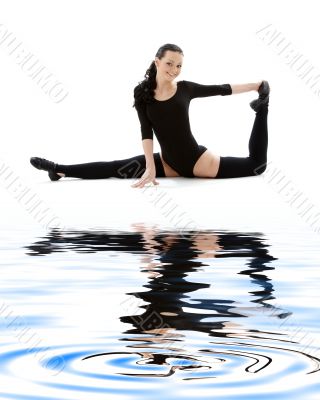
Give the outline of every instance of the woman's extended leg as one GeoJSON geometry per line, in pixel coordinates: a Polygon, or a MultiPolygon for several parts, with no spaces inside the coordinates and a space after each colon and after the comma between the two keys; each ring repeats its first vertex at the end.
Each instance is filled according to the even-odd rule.
{"type": "MultiPolygon", "coordinates": [[[[145,172],[146,164],[145,155],[141,154],[130,158],[107,161],[92,162],[80,164],[65,165],[61,164],[56,164],[55,172],[57,173],[61,172],[67,177],[73,177],[85,179],[103,179],[112,177],[121,178],[139,178],[145,172]]],[[[154,153],[154,157],[156,169],[156,177],[166,177],[160,157],[160,153],[154,153]]]]}
{"type": "MultiPolygon", "coordinates": [[[[145,155],[141,154],[130,158],[109,161],[93,162],[78,164],[67,165],[55,163],[46,159],[38,157],[31,157],[30,160],[31,165],[40,170],[48,171],[49,178],[54,181],[61,179],[62,176],[86,179],[101,179],[113,177],[122,178],[140,178],[146,170],[146,164],[145,155]]],[[[166,177],[166,173],[160,157],[160,153],[153,153],[154,157],[156,172],[156,177],[166,177]]]]}
{"type": "Polygon", "coordinates": [[[261,174],[266,170],[268,141],[268,128],[267,124],[268,110],[268,105],[263,105],[256,113],[255,119],[249,141],[249,157],[242,157],[220,156],[220,163],[218,172],[215,178],[230,178],[250,176],[261,174]]]}

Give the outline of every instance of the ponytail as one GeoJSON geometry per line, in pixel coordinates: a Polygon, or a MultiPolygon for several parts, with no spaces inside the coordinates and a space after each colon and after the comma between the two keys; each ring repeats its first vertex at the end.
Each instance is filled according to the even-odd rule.
{"type": "Polygon", "coordinates": [[[155,61],[152,61],[144,76],[146,78],[134,88],[134,95],[135,101],[133,107],[135,107],[139,104],[144,103],[150,103],[154,101],[154,91],[156,87],[156,75],[157,71],[155,63],[155,61]]]}

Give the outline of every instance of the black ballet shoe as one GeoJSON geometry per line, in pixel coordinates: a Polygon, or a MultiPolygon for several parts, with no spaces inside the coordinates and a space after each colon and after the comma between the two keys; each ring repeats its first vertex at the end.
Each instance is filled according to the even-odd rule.
{"type": "Polygon", "coordinates": [[[48,171],[49,178],[53,181],[59,180],[62,177],[56,173],[56,168],[57,164],[51,161],[47,160],[43,158],[35,157],[31,157],[30,160],[31,165],[40,170],[43,170],[48,171]]]}
{"type": "Polygon", "coordinates": [[[258,99],[256,99],[250,102],[250,105],[253,110],[257,112],[258,111],[264,106],[268,106],[269,102],[269,98],[270,88],[268,81],[263,80],[258,90],[259,95],[258,99]]]}

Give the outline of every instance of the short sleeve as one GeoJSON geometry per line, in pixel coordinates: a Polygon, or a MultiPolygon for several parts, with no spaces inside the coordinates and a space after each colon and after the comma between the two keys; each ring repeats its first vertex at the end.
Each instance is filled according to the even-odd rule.
{"type": "Polygon", "coordinates": [[[221,95],[223,96],[232,94],[232,89],[230,84],[219,84],[207,85],[201,84],[194,82],[189,81],[185,81],[185,83],[188,89],[191,100],[193,98],[221,95]]]}
{"type": "Polygon", "coordinates": [[[144,103],[139,103],[141,104],[137,104],[136,108],[138,115],[139,120],[140,122],[141,130],[141,134],[142,140],[145,139],[153,139],[153,132],[152,125],[146,114],[146,104],[144,103]]]}

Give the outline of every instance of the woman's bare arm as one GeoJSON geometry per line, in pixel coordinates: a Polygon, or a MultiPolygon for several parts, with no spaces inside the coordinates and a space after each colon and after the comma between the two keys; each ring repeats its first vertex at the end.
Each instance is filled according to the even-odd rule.
{"type": "Polygon", "coordinates": [[[261,85],[262,81],[260,81],[256,83],[237,84],[230,84],[230,85],[232,89],[232,94],[236,94],[241,93],[252,91],[258,91],[259,86],[261,85]]]}
{"type": "Polygon", "coordinates": [[[159,183],[156,179],[156,168],[153,153],[153,139],[152,139],[147,138],[142,140],[142,143],[145,155],[146,163],[146,167],[145,171],[139,180],[133,184],[131,186],[135,188],[137,187],[141,188],[148,183],[151,182],[155,185],[158,185],[159,183]]]}
{"type": "Polygon", "coordinates": [[[153,139],[143,139],[142,142],[143,147],[145,155],[146,161],[146,168],[152,167],[151,168],[155,167],[155,165],[153,153],[153,139]]]}

